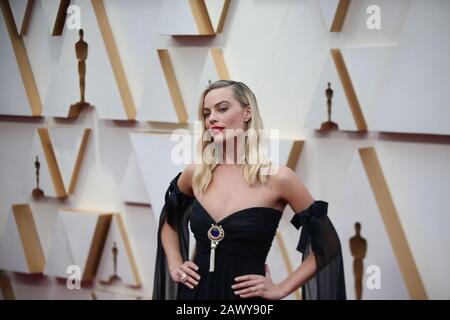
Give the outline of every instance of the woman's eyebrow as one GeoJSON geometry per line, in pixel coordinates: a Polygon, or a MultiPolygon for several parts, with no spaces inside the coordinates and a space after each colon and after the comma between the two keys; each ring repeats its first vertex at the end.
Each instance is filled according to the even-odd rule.
{"type": "MultiPolygon", "coordinates": [[[[229,103],[227,100],[223,100],[219,102],[214,105],[214,107],[216,107],[221,104],[224,103],[230,104],[229,103]]],[[[205,107],[204,108],[205,111],[206,109],[209,110],[209,108],[205,107]]]]}

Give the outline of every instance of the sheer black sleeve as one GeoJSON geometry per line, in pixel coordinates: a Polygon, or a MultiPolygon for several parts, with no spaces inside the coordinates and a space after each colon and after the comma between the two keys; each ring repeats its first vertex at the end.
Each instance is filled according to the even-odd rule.
{"type": "Polygon", "coordinates": [[[314,253],[317,267],[316,274],[302,288],[302,298],[306,300],[346,300],[346,294],[342,254],[340,241],[336,231],[331,221],[327,215],[328,203],[324,201],[315,201],[308,208],[301,212],[294,215],[291,222],[297,229],[302,228],[297,250],[302,253],[302,262],[306,259],[312,251],[314,253]]]}
{"type": "Polygon", "coordinates": [[[162,227],[166,221],[178,233],[181,255],[184,261],[189,260],[189,233],[188,224],[192,202],[194,198],[182,193],[177,186],[177,182],[181,173],[180,171],[170,183],[165,195],[165,203],[161,212],[159,222],[157,238],[157,248],[152,299],[157,300],[172,300],[176,299],[178,286],[171,278],[165,253],[162,245],[161,236],[162,227]]]}

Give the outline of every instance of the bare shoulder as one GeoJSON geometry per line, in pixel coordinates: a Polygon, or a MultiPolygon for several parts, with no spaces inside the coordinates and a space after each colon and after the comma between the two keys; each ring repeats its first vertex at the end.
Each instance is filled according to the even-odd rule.
{"type": "Polygon", "coordinates": [[[278,188],[281,198],[288,203],[295,212],[300,212],[309,207],[314,200],[310,193],[298,175],[290,168],[286,166],[279,166],[278,170],[274,176],[273,174],[273,181],[274,185],[278,188]]]}
{"type": "Polygon", "coordinates": [[[296,182],[295,180],[299,178],[294,171],[290,168],[286,166],[281,166],[281,164],[278,168],[278,169],[274,175],[272,176],[273,182],[276,186],[278,189],[282,190],[288,187],[296,182]]]}
{"type": "Polygon", "coordinates": [[[194,196],[194,194],[192,188],[192,179],[195,169],[195,165],[196,164],[192,163],[188,165],[187,165],[180,176],[178,180],[178,187],[180,191],[190,196],[194,196]]]}

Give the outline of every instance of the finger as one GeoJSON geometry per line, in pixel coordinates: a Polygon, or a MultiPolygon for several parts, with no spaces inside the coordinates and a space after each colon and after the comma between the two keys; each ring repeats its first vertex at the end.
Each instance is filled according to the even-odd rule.
{"type": "Polygon", "coordinates": [[[248,298],[255,297],[259,297],[260,295],[260,293],[259,292],[255,292],[253,293],[240,295],[240,297],[245,299],[248,298]]]}
{"type": "Polygon", "coordinates": [[[233,285],[232,286],[233,289],[238,289],[245,288],[250,286],[254,286],[261,283],[262,282],[262,278],[260,278],[258,279],[246,281],[233,285]]]}
{"type": "Polygon", "coordinates": [[[200,276],[193,268],[194,267],[188,266],[186,267],[189,268],[190,272],[189,274],[197,280],[200,280],[201,277],[200,276]]]}
{"type": "Polygon", "coordinates": [[[258,285],[254,288],[257,289],[254,291],[252,290],[251,289],[249,293],[245,293],[240,295],[241,298],[245,298],[256,297],[262,296],[262,292],[264,287],[264,284],[260,284],[262,285],[258,285]]]}
{"type": "MultiPolygon", "coordinates": [[[[186,276],[186,281],[184,282],[188,282],[194,285],[198,285],[198,281],[195,280],[197,279],[195,279],[186,272],[187,278],[186,276]]],[[[183,281],[181,278],[180,276],[180,280],[183,281]]]]}
{"type": "Polygon", "coordinates": [[[182,280],[182,275],[186,273],[180,268],[179,270],[179,274],[180,276],[178,277],[176,282],[179,283],[181,283],[185,285],[191,289],[192,289],[195,287],[193,286],[198,284],[198,282],[197,281],[188,275],[187,276],[185,281],[182,280]]]}
{"type": "Polygon", "coordinates": [[[185,282],[181,281],[181,283],[182,283],[188,287],[188,288],[193,289],[194,289],[194,286],[190,283],[187,281],[185,282]]]}
{"type": "Polygon", "coordinates": [[[193,270],[186,265],[182,265],[181,268],[183,271],[187,273],[187,274],[195,279],[199,280],[200,278],[200,276],[193,270]]]}
{"type": "Polygon", "coordinates": [[[271,278],[270,270],[269,269],[268,264],[265,264],[265,268],[266,276],[267,277],[271,278]]]}
{"type": "Polygon", "coordinates": [[[187,282],[188,282],[193,285],[196,286],[198,285],[198,281],[197,281],[193,278],[190,276],[188,276],[187,279],[186,283],[187,282]]]}
{"type": "Polygon", "coordinates": [[[196,271],[198,271],[199,267],[194,263],[190,261],[186,261],[186,264],[190,267],[196,271]]]}
{"type": "Polygon", "coordinates": [[[238,282],[244,281],[247,280],[252,280],[260,276],[258,275],[243,275],[245,276],[240,276],[235,278],[235,281],[238,282]]]}
{"type": "Polygon", "coordinates": [[[175,272],[175,275],[173,277],[175,282],[178,283],[182,282],[181,278],[183,273],[185,273],[180,269],[182,268],[178,268],[175,272]]]}
{"type": "Polygon", "coordinates": [[[198,273],[196,271],[196,265],[192,263],[189,263],[189,261],[187,261],[180,267],[184,267],[185,270],[189,270],[191,275],[195,278],[199,279],[200,277],[198,273]]]}
{"type": "Polygon", "coordinates": [[[235,292],[236,294],[241,295],[252,294],[260,291],[264,286],[264,284],[258,284],[254,286],[252,286],[244,289],[238,290],[240,291],[235,292]]]}

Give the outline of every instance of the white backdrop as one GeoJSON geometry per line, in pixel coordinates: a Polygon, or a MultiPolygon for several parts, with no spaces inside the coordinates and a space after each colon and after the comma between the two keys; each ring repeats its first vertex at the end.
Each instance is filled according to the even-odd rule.
{"type": "MultiPolygon", "coordinates": [[[[446,244],[450,243],[448,207],[445,202],[450,186],[450,108],[447,95],[450,82],[449,2],[445,0],[352,1],[341,32],[333,34],[328,31],[323,13],[334,1],[296,0],[232,0],[225,21],[223,33],[211,38],[175,38],[167,35],[160,18],[176,19],[162,0],[105,1],[106,10],[136,109],[151,108],[147,103],[158,100],[164,107],[173,108],[170,101],[148,95],[159,93],[150,84],[163,87],[161,75],[154,72],[156,49],[168,48],[190,123],[196,119],[202,70],[210,48],[217,47],[222,49],[231,78],[248,84],[256,93],[265,127],[280,129],[282,138],[306,140],[296,171],[315,198],[328,201],[330,216],[339,232],[343,246],[348,297],[354,299],[351,257],[347,241],[354,233],[353,225],[358,219],[362,224],[362,235],[368,240],[369,248],[366,264],[379,264],[382,268],[382,288],[378,291],[365,289],[363,297],[367,299],[394,298],[409,299],[385,230],[358,156],[358,148],[372,146],[376,148],[396,208],[428,297],[434,299],[450,299],[450,283],[446,274],[450,267],[450,259],[446,244]],[[350,131],[321,135],[313,130],[327,117],[323,81],[332,77],[333,65],[326,67],[330,59],[329,48],[341,48],[370,131],[364,136],[350,131]],[[368,30],[366,9],[371,3],[381,7],[381,30],[368,30]],[[387,134],[380,131],[421,134],[387,134]],[[377,53],[391,51],[392,57],[377,53]]],[[[59,84],[55,74],[62,67],[62,77],[76,75],[76,60],[67,56],[71,52],[70,43],[78,39],[76,32],[65,29],[61,37],[50,35],[47,0],[35,1],[27,35],[23,39],[44,109],[44,117],[40,119],[0,116],[0,239],[4,239],[11,204],[32,203],[33,214],[44,254],[48,255],[60,207],[66,207],[122,213],[142,281],[142,288],[135,293],[148,299],[151,295],[156,241],[156,219],[148,202],[152,203],[152,191],[136,196],[143,205],[130,204],[130,189],[123,186],[160,188],[155,194],[162,194],[169,182],[167,169],[161,173],[151,167],[151,181],[141,181],[136,176],[148,177],[140,167],[139,158],[146,153],[145,146],[137,147],[129,133],[148,132],[170,133],[175,128],[191,128],[187,125],[140,121],[135,123],[107,120],[120,117],[120,96],[110,75],[108,58],[97,33],[84,33],[90,48],[87,62],[86,99],[95,101],[97,107],[86,110],[76,120],[60,120],[53,117],[60,106],[66,106],[72,90],[78,95],[76,80],[69,86],[51,90],[52,86],[59,84]],[[32,171],[34,160],[29,157],[37,127],[91,127],[91,131],[74,194],[62,201],[52,198],[36,201],[29,196],[34,186],[23,173],[32,171]],[[133,167],[132,180],[125,179],[130,162],[133,167]],[[54,101],[50,109],[45,101],[54,101]]],[[[0,114],[21,114],[29,108],[4,21],[0,18],[0,114]]],[[[91,292],[99,288],[90,284],[80,290],[68,290],[64,281],[48,276],[24,275],[5,268],[17,299],[92,299],[91,292]]],[[[333,117],[345,130],[353,130],[355,125],[348,105],[336,82],[334,103],[333,117]]],[[[295,250],[299,234],[288,222],[292,213],[288,208],[280,226],[293,266],[298,266],[301,257],[295,250]]],[[[268,261],[275,279],[279,281],[287,274],[275,242],[268,261]]],[[[97,27],[88,1],[79,0],[82,25],[88,29],[97,27]]],[[[157,163],[168,156],[155,151],[152,163],[157,163]]],[[[8,256],[0,255],[0,271],[7,260],[8,256]]],[[[0,240],[0,251],[5,244],[0,240]]]]}

